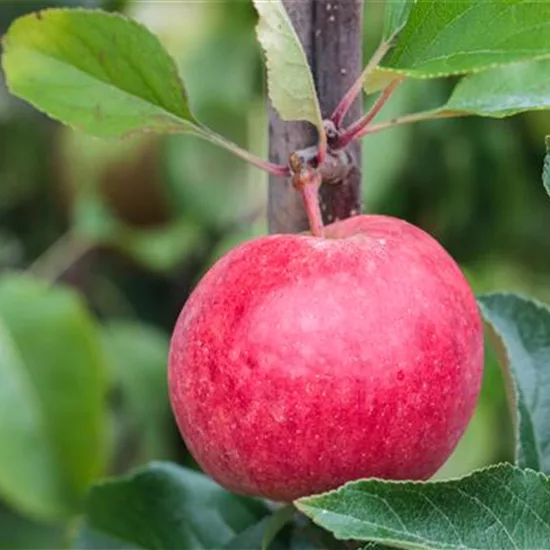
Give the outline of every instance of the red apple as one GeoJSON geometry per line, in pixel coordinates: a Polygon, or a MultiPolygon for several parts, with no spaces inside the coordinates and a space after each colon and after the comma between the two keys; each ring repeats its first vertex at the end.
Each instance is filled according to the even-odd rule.
{"type": "Polygon", "coordinates": [[[285,501],[334,488],[348,481],[373,476],[391,479],[425,479],[434,474],[452,452],[472,416],[480,388],[483,364],[483,336],[479,313],[472,291],[452,258],[432,237],[409,223],[385,216],[360,216],[325,227],[326,239],[304,235],[272,235],[242,244],[220,259],[200,282],[182,310],[172,338],[169,365],[169,386],[173,410],[182,434],[193,456],[206,472],[231,491],[285,501]]]}

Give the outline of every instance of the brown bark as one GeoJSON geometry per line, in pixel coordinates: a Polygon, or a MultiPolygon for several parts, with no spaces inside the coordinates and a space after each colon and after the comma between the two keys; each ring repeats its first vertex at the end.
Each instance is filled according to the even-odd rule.
{"type": "MultiPolygon", "coordinates": [[[[351,86],[362,70],[362,22],[363,0],[282,0],[287,10],[304,48],[313,73],[323,116],[329,117],[341,98],[351,86]]],[[[325,223],[349,217],[359,212],[361,199],[360,184],[360,144],[352,144],[348,151],[353,157],[354,165],[343,182],[336,184],[325,183],[321,188],[321,207],[325,223]]],[[[281,178],[271,177],[269,188],[268,220],[270,233],[280,233],[299,232],[307,229],[307,220],[300,196],[293,188],[289,181],[283,182],[281,178]]],[[[289,153],[315,144],[315,132],[310,125],[303,123],[283,123],[270,106],[269,151],[272,162],[286,164],[289,153]]],[[[347,121],[358,119],[362,112],[362,101],[359,97],[348,114],[347,121]]]]}

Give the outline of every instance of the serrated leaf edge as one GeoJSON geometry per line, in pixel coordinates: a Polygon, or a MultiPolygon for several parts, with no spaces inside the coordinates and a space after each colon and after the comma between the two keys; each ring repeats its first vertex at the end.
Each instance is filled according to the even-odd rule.
{"type": "MultiPolygon", "coordinates": [[[[296,508],[310,518],[312,522],[322,528],[324,526],[308,513],[308,508],[324,514],[324,512],[349,519],[347,516],[307,504],[307,500],[336,494],[345,490],[353,490],[353,486],[362,483],[375,483],[406,487],[440,486],[466,479],[478,477],[481,475],[497,471],[506,471],[521,474],[525,477],[533,474],[544,482],[549,483],[550,479],[541,472],[528,468],[523,468],[507,463],[501,463],[474,470],[468,474],[443,480],[420,481],[386,480],[378,478],[370,478],[352,481],[341,486],[337,489],[301,498],[294,501],[296,508]]],[[[417,537],[419,544],[407,542],[404,546],[401,540],[397,540],[385,538],[373,537],[360,542],[378,543],[395,546],[397,548],[420,550],[428,550],[436,548],[433,542],[423,537],[417,537]]],[[[447,545],[443,546],[438,542],[437,550],[484,550],[456,545],[447,545]]],[[[339,540],[358,540],[351,537],[340,537],[333,533],[334,537],[339,540]]],[[[412,536],[416,535],[408,533],[412,536]]]]}
{"type": "MultiPolygon", "coordinates": [[[[27,18],[37,17],[40,13],[42,18],[49,13],[56,12],[94,14],[98,13],[107,18],[116,18],[132,25],[149,34],[169,61],[171,71],[179,87],[170,84],[171,90],[183,96],[190,119],[184,118],[167,110],[162,106],[157,105],[99,78],[105,85],[125,94],[134,100],[156,108],[162,117],[166,117],[167,125],[160,129],[145,125],[115,136],[101,136],[101,139],[119,139],[145,133],[161,134],[168,133],[187,133],[199,137],[228,150],[242,159],[256,166],[260,166],[263,162],[248,151],[242,148],[206,127],[198,121],[192,111],[185,86],[173,57],[168,53],[159,39],[148,27],[134,19],[115,12],[108,12],[98,9],[72,8],[48,8],[35,12],[30,13],[16,19],[2,38],[5,54],[9,49],[9,32],[12,26],[27,18]],[[173,127],[167,122],[174,120],[173,127]]],[[[87,133],[76,124],[68,122],[43,110],[35,101],[23,99],[39,111],[44,113],[50,118],[77,131],[87,133]]],[[[13,88],[6,78],[7,87],[10,93],[16,97],[20,97],[13,88]]],[[[74,70],[89,76],[78,68],[71,65],[74,70]]],[[[2,67],[5,74],[4,55],[2,55],[2,67]]]]}
{"type": "MultiPolygon", "coordinates": [[[[316,121],[308,120],[304,120],[316,126],[320,136],[324,135],[323,119],[319,102],[317,92],[309,63],[301,42],[289,16],[282,2],[277,1],[275,5],[279,8],[289,28],[296,45],[300,52],[303,62],[307,68],[308,84],[314,100],[317,119],[316,121]]],[[[257,7],[258,2],[266,1],[272,3],[270,0],[253,0],[254,5],[259,19],[255,29],[257,40],[264,54],[264,58],[268,76],[267,82],[269,95],[272,100],[272,91],[273,85],[269,76],[272,72],[272,66],[269,55],[260,38],[260,32],[262,21],[262,16],[257,7]]],[[[282,120],[287,121],[291,121],[294,119],[289,119],[284,116],[274,104],[282,120]]]]}
{"type": "MultiPolygon", "coordinates": [[[[118,19],[137,28],[142,32],[147,33],[156,43],[156,44],[170,62],[170,71],[175,80],[179,85],[179,87],[174,86],[172,82],[168,83],[172,91],[177,94],[181,94],[189,106],[189,101],[188,94],[174,59],[167,51],[157,35],[150,30],[145,24],[121,13],[115,12],[109,12],[99,9],[89,9],[80,7],[70,8],[57,8],[53,7],[43,9],[23,15],[14,20],[7,31],[2,37],[2,44],[6,52],[9,48],[9,39],[10,29],[21,24],[26,20],[36,19],[40,20],[53,13],[78,13],[86,15],[99,15],[108,19],[118,19]]],[[[189,123],[197,123],[189,107],[189,113],[192,117],[189,123]]],[[[94,77],[108,85],[112,84],[99,78],[94,77]]],[[[124,91],[133,97],[139,97],[124,91]]]]}
{"type": "Polygon", "coordinates": [[[297,506],[301,505],[301,501],[326,496],[333,495],[345,489],[348,489],[359,483],[378,483],[386,485],[391,485],[408,487],[445,485],[450,482],[455,482],[482,474],[487,471],[496,470],[516,470],[524,472],[533,472],[538,474],[546,480],[550,479],[541,472],[527,468],[523,469],[507,462],[502,462],[484,467],[478,468],[466,474],[461,475],[444,479],[433,479],[425,481],[419,480],[397,480],[378,478],[366,478],[354,480],[347,482],[335,489],[312,495],[305,496],[295,500],[294,503],[297,506]]]}
{"type": "MultiPolygon", "coordinates": [[[[155,107],[168,119],[173,119],[175,124],[173,128],[168,127],[162,132],[146,126],[110,138],[115,139],[123,138],[142,133],[191,133],[207,139],[207,133],[193,115],[189,103],[186,89],[173,58],[167,52],[157,36],[146,26],[134,19],[115,12],[107,12],[100,9],[70,8],[47,8],[21,16],[12,22],[8,30],[2,37],[2,44],[4,51],[2,57],[2,71],[7,74],[4,64],[5,56],[10,50],[9,34],[11,29],[27,20],[44,18],[53,13],[78,13],[88,15],[100,14],[102,17],[121,20],[149,34],[168,59],[170,63],[170,70],[179,85],[179,89],[169,82],[172,91],[182,95],[187,104],[189,113],[192,118],[189,120],[167,110],[161,106],[157,105],[99,78],[95,77],[105,85],[125,94],[137,101],[146,105],[155,107]]],[[[35,102],[24,98],[24,100],[40,112],[44,113],[51,119],[80,132],[85,131],[77,125],[68,122],[46,111],[35,102]]],[[[9,79],[5,78],[6,85],[9,92],[16,97],[21,97],[14,90],[9,79]]],[[[84,71],[69,64],[74,70],[88,76],[84,71]]],[[[100,139],[109,139],[104,136],[100,139]]]]}
{"type": "MultiPolygon", "coordinates": [[[[509,62],[497,62],[491,63],[468,70],[446,71],[440,71],[435,73],[425,74],[417,74],[418,69],[398,69],[379,65],[371,75],[379,75],[383,73],[394,75],[392,78],[403,76],[419,80],[428,80],[465,75],[471,75],[502,67],[531,62],[540,61],[546,59],[550,59],[550,53],[548,54],[543,54],[509,62]]],[[[369,87],[368,77],[364,85],[365,92],[369,94],[379,91],[379,87],[369,87]]]]}

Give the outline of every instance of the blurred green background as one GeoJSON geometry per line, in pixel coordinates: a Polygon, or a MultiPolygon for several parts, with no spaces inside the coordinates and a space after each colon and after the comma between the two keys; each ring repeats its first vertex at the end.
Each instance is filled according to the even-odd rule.
{"type": "MultiPolygon", "coordinates": [[[[2,83],[0,87],[0,421],[0,548],[58,548],[70,546],[88,485],[100,477],[122,473],[151,459],[170,459],[194,468],[171,418],[166,389],[166,362],[171,328],[190,290],[217,257],[240,241],[265,233],[266,176],[210,144],[185,136],[147,136],[116,142],[102,142],[75,133],[49,120],[25,104],[9,96],[2,83]]],[[[467,118],[402,127],[368,137],[364,143],[364,210],[403,217],[433,234],[460,263],[477,293],[505,288],[550,301],[550,205],[540,180],[545,133],[550,133],[550,113],[537,112],[502,121],[467,118]]],[[[155,30],[178,62],[198,117],[217,131],[264,157],[267,146],[267,126],[261,53],[254,32],[256,17],[250,2],[154,2],[88,0],[78,5],[125,11],[155,30]]],[[[438,477],[456,476],[492,462],[512,457],[511,425],[501,376],[493,352],[488,348],[485,381],[476,416],[459,447],[438,477]]],[[[454,83],[448,80],[405,84],[385,108],[383,119],[443,104],[454,83]]],[[[44,3],[15,1],[0,3],[0,33],[20,14],[53,5],[77,5],[73,0],[44,3]]],[[[379,40],[383,3],[373,1],[366,8],[365,57],[379,40]]]]}

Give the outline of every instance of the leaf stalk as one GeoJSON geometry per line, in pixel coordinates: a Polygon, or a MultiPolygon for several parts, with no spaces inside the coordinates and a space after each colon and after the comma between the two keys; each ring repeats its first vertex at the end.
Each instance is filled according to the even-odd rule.
{"type": "Polygon", "coordinates": [[[455,111],[443,111],[434,110],[417,113],[414,113],[395,118],[381,123],[371,125],[365,128],[361,133],[362,134],[356,136],[356,139],[364,137],[366,135],[379,132],[394,127],[417,122],[448,118],[456,118],[466,116],[470,116],[470,113],[455,111]]]}
{"type": "Polygon", "coordinates": [[[401,78],[397,78],[390,83],[380,94],[375,102],[366,114],[354,123],[347,129],[341,133],[337,141],[337,148],[345,148],[353,141],[362,137],[367,133],[369,125],[387,102],[395,90],[401,83],[405,79],[401,78]]]}
{"type": "Polygon", "coordinates": [[[368,75],[374,71],[391,48],[393,44],[393,34],[389,39],[381,43],[371,57],[362,73],[342,99],[331,116],[330,119],[338,129],[342,127],[344,119],[351,106],[362,91],[365,80],[368,75]]]}
{"type": "Polygon", "coordinates": [[[282,177],[290,177],[290,167],[269,162],[256,156],[248,151],[241,148],[232,142],[210,130],[202,127],[198,135],[205,139],[214,143],[219,146],[226,149],[242,159],[272,175],[282,177]]]}

